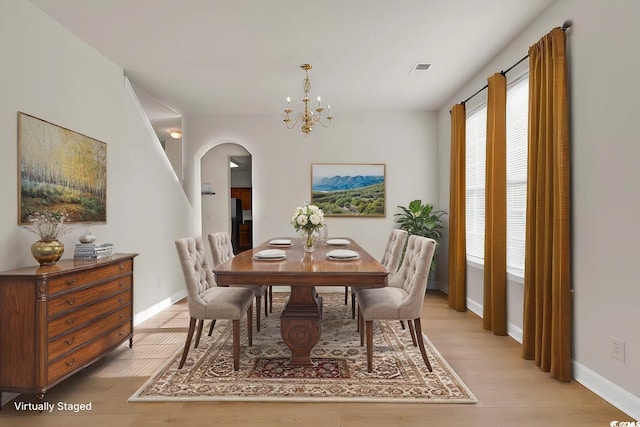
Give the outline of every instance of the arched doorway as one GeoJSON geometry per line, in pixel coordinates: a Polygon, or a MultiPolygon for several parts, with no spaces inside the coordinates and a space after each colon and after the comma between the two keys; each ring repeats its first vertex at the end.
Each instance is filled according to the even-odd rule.
{"type": "Polygon", "coordinates": [[[216,145],[207,151],[200,160],[201,202],[202,233],[203,237],[210,233],[224,231],[231,233],[235,250],[250,249],[252,240],[252,211],[251,207],[252,171],[251,154],[239,144],[229,142],[216,145]]]}

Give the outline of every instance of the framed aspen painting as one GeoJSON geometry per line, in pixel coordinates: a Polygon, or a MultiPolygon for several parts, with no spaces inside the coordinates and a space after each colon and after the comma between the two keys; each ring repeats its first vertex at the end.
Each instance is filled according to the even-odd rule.
{"type": "Polygon", "coordinates": [[[311,165],[311,203],[320,207],[324,212],[326,216],[355,217],[385,217],[385,164],[346,164],[320,163],[311,165]]]}
{"type": "Polygon", "coordinates": [[[18,171],[19,175],[18,198],[18,224],[28,223],[29,216],[37,212],[54,212],[66,214],[69,222],[88,222],[95,223],[106,222],[107,149],[107,144],[102,142],[19,111],[18,118],[18,171]]]}

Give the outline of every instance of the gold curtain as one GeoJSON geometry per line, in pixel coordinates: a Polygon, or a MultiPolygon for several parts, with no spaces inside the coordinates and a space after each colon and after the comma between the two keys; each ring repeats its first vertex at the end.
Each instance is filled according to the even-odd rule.
{"type": "Polygon", "coordinates": [[[458,311],[466,311],[466,216],[465,212],[466,202],[466,182],[465,173],[466,151],[466,112],[464,103],[454,105],[451,111],[451,150],[450,175],[449,237],[449,255],[448,259],[449,293],[449,306],[458,311]]]}
{"type": "Polygon", "coordinates": [[[506,302],[506,256],[507,246],[506,153],[506,95],[507,89],[506,78],[503,74],[497,73],[488,78],[487,126],[486,151],[485,228],[484,251],[484,284],[483,325],[485,329],[492,330],[495,335],[507,335],[506,302]]]}
{"type": "Polygon", "coordinates": [[[571,377],[571,349],[572,309],[570,282],[570,220],[569,141],[566,69],[566,40],[564,30],[557,28],[529,48],[530,75],[529,128],[525,263],[523,338],[523,358],[534,359],[539,367],[561,381],[569,381],[571,377]]]}

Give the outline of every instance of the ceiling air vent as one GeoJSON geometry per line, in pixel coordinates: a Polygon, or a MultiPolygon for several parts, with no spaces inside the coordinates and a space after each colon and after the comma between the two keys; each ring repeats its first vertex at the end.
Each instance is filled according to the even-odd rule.
{"type": "Polygon", "coordinates": [[[427,63],[422,63],[418,62],[420,63],[415,63],[410,72],[409,71],[409,76],[417,72],[420,73],[425,71],[429,69],[430,68],[431,64],[427,63]]]}

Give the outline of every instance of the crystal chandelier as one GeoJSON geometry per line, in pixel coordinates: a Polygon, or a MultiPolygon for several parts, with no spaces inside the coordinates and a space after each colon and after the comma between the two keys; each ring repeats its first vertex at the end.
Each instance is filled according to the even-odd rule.
{"type": "Polygon", "coordinates": [[[309,94],[311,87],[308,72],[312,67],[310,64],[303,64],[299,67],[305,70],[306,75],[303,81],[304,99],[303,97],[304,107],[304,111],[298,114],[293,122],[290,117],[292,110],[290,107],[290,97],[287,97],[287,107],[284,109],[285,117],[284,121],[287,128],[292,130],[299,122],[302,124],[301,129],[307,138],[308,137],[316,123],[324,127],[328,127],[332,119],[330,104],[327,107],[327,112],[326,123],[323,123],[322,116],[324,109],[321,105],[321,97],[317,96],[317,107],[315,108],[315,112],[309,109],[309,94]]]}

